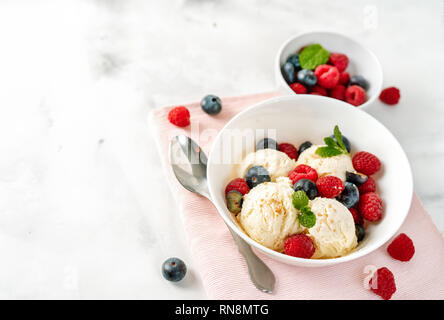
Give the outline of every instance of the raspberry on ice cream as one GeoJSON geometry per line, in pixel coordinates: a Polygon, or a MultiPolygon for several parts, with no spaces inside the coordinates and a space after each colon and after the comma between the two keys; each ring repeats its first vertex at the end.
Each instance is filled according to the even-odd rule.
{"type": "Polygon", "coordinates": [[[279,149],[279,151],[284,152],[290,159],[297,160],[298,156],[298,152],[297,148],[293,145],[288,143],[279,143],[278,147],[279,149]]]}
{"type": "Polygon", "coordinates": [[[372,175],[378,171],[380,170],[381,164],[380,160],[374,155],[368,152],[362,151],[360,152],[359,152],[354,155],[352,160],[354,169],[357,171],[369,176],[370,175],[372,175]]]}
{"type": "Polygon", "coordinates": [[[328,198],[334,198],[340,195],[344,189],[345,187],[344,182],[340,179],[338,177],[332,176],[323,176],[318,179],[316,183],[316,186],[318,190],[320,196],[328,198]]]}
{"type": "Polygon", "coordinates": [[[284,247],[284,253],[291,256],[309,259],[312,257],[316,249],[312,239],[304,234],[300,234],[289,237],[285,242],[284,247]]]}
{"type": "Polygon", "coordinates": [[[360,197],[358,205],[359,211],[364,219],[373,222],[379,221],[382,217],[382,200],[377,194],[373,192],[369,192],[364,194],[360,197]]]}
{"type": "Polygon", "coordinates": [[[236,190],[240,192],[243,195],[247,194],[250,190],[250,189],[245,179],[240,178],[236,178],[229,182],[227,186],[226,185],[225,194],[226,194],[232,190],[236,190]]]}
{"type": "Polygon", "coordinates": [[[375,192],[376,190],[376,184],[373,178],[369,176],[366,182],[360,186],[358,188],[360,195],[362,195],[369,192],[375,192]]]}
{"type": "Polygon", "coordinates": [[[289,177],[292,181],[294,183],[302,179],[306,179],[310,180],[314,182],[318,179],[318,175],[316,171],[308,165],[305,165],[301,164],[303,165],[298,165],[295,169],[290,172],[289,177]]]}

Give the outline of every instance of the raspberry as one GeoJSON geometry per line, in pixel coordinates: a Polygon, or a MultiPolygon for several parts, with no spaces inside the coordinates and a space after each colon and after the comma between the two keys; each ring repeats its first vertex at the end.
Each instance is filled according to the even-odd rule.
{"type": "Polygon", "coordinates": [[[400,91],[398,88],[394,87],[389,87],[381,91],[379,98],[380,100],[386,104],[390,105],[394,105],[398,103],[400,98],[400,91]]]}
{"type": "Polygon", "coordinates": [[[316,68],[314,72],[318,80],[318,84],[322,87],[328,89],[334,88],[337,85],[339,81],[339,73],[338,69],[334,66],[324,64],[317,67],[316,68]]]}
{"type": "Polygon", "coordinates": [[[356,85],[352,85],[347,88],[345,94],[345,100],[349,103],[355,106],[358,106],[364,103],[366,99],[366,94],[364,90],[364,89],[359,86],[356,85]]]}
{"type": "Polygon", "coordinates": [[[307,165],[302,164],[300,165],[299,165],[293,170],[289,173],[289,178],[292,180],[293,184],[302,179],[307,179],[316,182],[318,178],[318,174],[317,173],[314,169],[307,165]]]}
{"type": "Polygon", "coordinates": [[[338,85],[329,91],[329,96],[336,99],[344,101],[345,99],[345,93],[346,89],[344,85],[338,84],[338,85]]]}
{"type": "Polygon", "coordinates": [[[308,259],[312,257],[315,251],[315,246],[311,238],[304,234],[298,234],[293,236],[292,236],[287,239],[284,244],[284,250],[285,254],[296,257],[308,259]]]}
{"type": "Polygon", "coordinates": [[[178,106],[170,110],[168,114],[168,120],[173,124],[179,127],[185,127],[189,125],[190,123],[190,113],[188,109],[186,107],[182,106],[178,106]]]}
{"type": "Polygon", "coordinates": [[[369,283],[371,290],[376,294],[380,296],[385,300],[389,300],[396,291],[396,286],[394,277],[392,272],[388,268],[384,267],[377,270],[377,271],[370,280],[369,283]]]}
{"type": "Polygon", "coordinates": [[[322,197],[330,198],[334,198],[340,194],[341,194],[345,187],[343,182],[340,178],[333,176],[323,176],[318,179],[316,183],[316,187],[318,188],[319,195],[322,197]]]}
{"type": "Polygon", "coordinates": [[[365,183],[358,187],[358,188],[360,195],[370,192],[375,192],[376,190],[376,184],[373,178],[369,177],[365,183]]]}
{"type": "Polygon", "coordinates": [[[228,183],[227,187],[226,185],[225,194],[226,194],[231,191],[234,190],[238,191],[243,195],[247,194],[250,190],[250,189],[247,183],[244,179],[240,178],[236,178],[228,183]]]}
{"type": "Polygon", "coordinates": [[[369,192],[361,195],[358,203],[358,207],[359,211],[363,218],[369,221],[374,222],[379,221],[382,217],[382,211],[383,211],[381,198],[377,194],[373,192],[369,192]]]}
{"type": "Polygon", "coordinates": [[[341,72],[345,71],[348,65],[349,61],[348,57],[344,54],[338,53],[330,53],[329,62],[329,63],[333,65],[337,68],[339,72],[341,72]]]}
{"type": "Polygon", "coordinates": [[[350,208],[349,210],[353,217],[355,224],[363,225],[361,224],[363,224],[363,220],[360,214],[357,209],[353,207],[354,208],[350,208]]]}
{"type": "Polygon", "coordinates": [[[306,94],[307,92],[307,88],[303,85],[300,83],[294,83],[290,85],[291,89],[297,94],[306,94]]]}
{"type": "Polygon", "coordinates": [[[279,151],[283,152],[287,154],[289,158],[296,160],[297,160],[298,156],[298,152],[297,148],[293,145],[288,143],[279,143],[279,147],[278,145],[279,151]]]}
{"type": "Polygon", "coordinates": [[[415,252],[415,248],[413,242],[406,234],[402,233],[395,238],[387,248],[387,250],[391,257],[398,260],[403,261],[409,261],[413,256],[415,252]]]}
{"type": "Polygon", "coordinates": [[[381,167],[381,163],[379,159],[374,155],[368,152],[362,151],[354,155],[352,160],[353,166],[355,170],[364,174],[368,176],[373,174],[377,172],[380,168],[381,167]]]}
{"type": "Polygon", "coordinates": [[[327,96],[327,90],[324,88],[317,85],[315,85],[315,86],[311,88],[309,93],[315,95],[327,96]]]}
{"type": "Polygon", "coordinates": [[[350,76],[348,72],[344,71],[345,72],[340,73],[339,82],[339,84],[341,84],[345,86],[349,84],[350,78],[350,76]]]}

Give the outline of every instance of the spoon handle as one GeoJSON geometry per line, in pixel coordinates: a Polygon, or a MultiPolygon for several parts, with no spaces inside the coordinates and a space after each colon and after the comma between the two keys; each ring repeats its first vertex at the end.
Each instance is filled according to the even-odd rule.
{"type": "Polygon", "coordinates": [[[266,293],[272,293],[274,289],[275,281],[275,277],[273,273],[263,261],[254,253],[249,244],[238,235],[227,225],[237,246],[239,251],[245,259],[247,266],[248,272],[252,281],[256,288],[266,293]]]}

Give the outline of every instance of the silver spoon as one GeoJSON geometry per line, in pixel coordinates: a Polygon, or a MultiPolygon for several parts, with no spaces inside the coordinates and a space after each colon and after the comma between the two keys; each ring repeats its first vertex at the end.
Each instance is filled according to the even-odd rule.
{"type": "MultiPolygon", "coordinates": [[[[175,175],[179,182],[185,189],[203,196],[212,201],[208,190],[206,174],[207,172],[207,158],[205,154],[197,144],[190,138],[184,135],[180,135],[173,138],[170,143],[170,147],[169,151],[171,164],[175,175]]],[[[227,225],[236,244],[239,251],[245,259],[250,277],[257,289],[267,293],[273,293],[275,282],[275,278],[273,273],[263,261],[259,259],[248,244],[227,225]]]]}

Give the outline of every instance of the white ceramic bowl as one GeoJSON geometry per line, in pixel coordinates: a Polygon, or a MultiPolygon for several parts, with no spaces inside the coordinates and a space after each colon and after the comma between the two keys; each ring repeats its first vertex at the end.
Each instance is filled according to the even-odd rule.
{"type": "MultiPolygon", "coordinates": [[[[408,160],[401,146],[387,128],[370,115],[341,101],[325,97],[308,95],[278,97],[262,102],[243,111],[226,124],[214,141],[209,157],[207,170],[209,190],[214,203],[222,217],[233,230],[255,248],[275,259],[286,263],[301,266],[327,266],[355,259],[370,253],[388,241],[396,232],[404,221],[410,206],[413,189],[411,170],[408,160]],[[227,209],[224,191],[227,183],[234,178],[234,162],[242,159],[242,151],[238,144],[246,138],[242,133],[259,130],[256,140],[263,138],[265,134],[263,130],[276,130],[276,138],[278,142],[288,142],[298,146],[307,139],[315,143],[323,143],[323,138],[331,134],[336,123],[352,143],[352,154],[362,150],[368,151],[377,155],[383,164],[382,168],[375,177],[377,184],[378,192],[382,197],[384,205],[384,217],[379,223],[370,223],[366,231],[366,237],[354,252],[344,257],[329,259],[302,259],[282,254],[264,247],[247,236],[237,224],[236,220],[227,209]]],[[[255,140],[247,146],[243,147],[243,153],[254,151],[255,140]]]]}
{"type": "Polygon", "coordinates": [[[312,44],[319,43],[326,49],[331,52],[344,53],[349,57],[349,64],[347,71],[351,76],[356,75],[361,75],[368,80],[370,86],[367,92],[367,101],[357,108],[366,109],[379,95],[382,87],[383,79],[383,75],[382,68],[378,59],[371,51],[358,42],[347,36],[336,32],[318,31],[314,31],[300,34],[289,39],[283,44],[278,52],[275,63],[275,76],[277,84],[281,92],[286,95],[297,95],[286,82],[282,75],[281,67],[286,61],[289,56],[299,51],[301,47],[312,44]]]}

